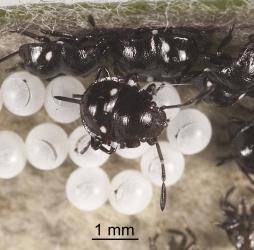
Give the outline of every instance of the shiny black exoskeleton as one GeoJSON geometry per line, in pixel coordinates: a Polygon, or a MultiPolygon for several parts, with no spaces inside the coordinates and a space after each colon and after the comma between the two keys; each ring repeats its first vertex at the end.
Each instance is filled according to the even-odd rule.
{"type": "MultiPolygon", "coordinates": [[[[168,228],[167,233],[171,236],[167,242],[168,242],[168,246],[163,249],[176,250],[190,250],[195,248],[193,248],[196,244],[196,237],[194,233],[188,228],[186,230],[187,234],[185,234],[184,232],[174,229],[169,229],[168,228]],[[189,242],[188,238],[187,233],[189,235],[191,239],[189,242]]],[[[158,234],[156,234],[153,238],[149,238],[150,250],[158,250],[156,243],[157,240],[160,235],[158,234]]]]}
{"type": "Polygon", "coordinates": [[[210,45],[210,39],[208,31],[184,27],[171,28],[161,27],[159,28],[148,28],[128,29],[119,33],[117,42],[112,41],[112,50],[111,54],[113,55],[114,67],[120,71],[125,73],[137,73],[162,78],[162,77],[171,78],[183,77],[188,74],[189,70],[200,55],[204,55],[208,52],[210,45]]]}
{"type": "MultiPolygon", "coordinates": [[[[204,89],[208,86],[212,87],[215,89],[203,99],[207,102],[215,103],[220,106],[226,106],[231,105],[235,103],[240,99],[246,95],[253,96],[254,86],[254,36],[250,35],[248,43],[244,47],[236,59],[232,59],[230,63],[219,68],[215,69],[205,69],[203,73],[199,77],[200,81],[196,83],[200,89],[201,85],[204,89]]],[[[228,37],[227,44],[231,39],[231,37],[228,37]]]]}
{"type": "Polygon", "coordinates": [[[230,122],[229,129],[231,140],[231,154],[227,157],[223,158],[226,160],[227,159],[234,159],[243,173],[247,176],[251,183],[254,184],[253,173],[254,175],[254,164],[253,166],[254,158],[254,120],[246,121],[239,119],[233,118],[230,122]]]}
{"type": "MultiPolygon", "coordinates": [[[[21,57],[25,68],[32,73],[43,78],[51,78],[60,74],[86,74],[106,63],[112,65],[116,72],[122,75],[133,73],[137,73],[160,78],[172,78],[180,80],[182,78],[192,76],[189,71],[199,56],[210,59],[219,56],[208,55],[211,42],[211,34],[213,30],[199,29],[184,27],[166,27],[116,28],[108,29],[96,27],[93,19],[90,15],[89,22],[93,27],[93,29],[85,29],[75,34],[68,34],[64,32],[42,30],[43,36],[37,35],[26,30],[17,30],[15,31],[39,41],[39,43],[24,44],[15,52],[0,59],[0,63],[17,54],[21,57]],[[56,40],[51,40],[49,36],[56,37],[56,40]]],[[[224,45],[226,36],[221,43],[221,49],[224,45]]]]}
{"type": "Polygon", "coordinates": [[[157,150],[161,161],[162,173],[161,208],[163,211],[166,201],[165,172],[164,161],[157,139],[163,130],[167,125],[167,119],[164,110],[172,108],[187,106],[203,98],[210,90],[210,89],[200,93],[195,97],[186,101],[182,104],[176,105],[158,107],[153,101],[153,97],[156,93],[157,89],[155,84],[149,84],[147,88],[143,89],[137,84],[137,75],[133,74],[123,78],[111,77],[108,70],[104,67],[100,67],[96,79],[87,89],[83,95],[76,94],[71,98],[59,96],[54,97],[59,100],[80,104],[81,117],[82,122],[91,137],[91,147],[96,150],[99,149],[109,154],[111,154],[116,151],[117,147],[124,148],[134,148],[139,146],[141,142],[145,142],[151,145],[156,145],[157,150]]]}
{"type": "Polygon", "coordinates": [[[231,243],[234,245],[235,249],[240,250],[254,250],[254,204],[249,209],[244,198],[243,197],[237,207],[228,200],[235,188],[233,187],[228,191],[223,199],[221,199],[220,206],[225,216],[225,220],[217,225],[225,230],[231,243]]]}
{"type": "MultiPolygon", "coordinates": [[[[39,41],[38,43],[32,43],[21,45],[19,50],[1,59],[0,62],[4,61],[18,53],[22,60],[22,64],[26,70],[42,78],[48,79],[56,76],[60,74],[67,74],[76,75],[87,74],[96,69],[107,50],[107,45],[104,40],[98,37],[93,38],[88,33],[87,36],[83,34],[76,38],[64,33],[59,34],[59,38],[53,41],[49,37],[37,35],[28,31],[23,31],[17,30],[22,34],[39,41]]],[[[57,31],[52,33],[52,35],[58,35],[57,31]]],[[[48,33],[48,31],[42,31],[43,32],[48,33]]]]}

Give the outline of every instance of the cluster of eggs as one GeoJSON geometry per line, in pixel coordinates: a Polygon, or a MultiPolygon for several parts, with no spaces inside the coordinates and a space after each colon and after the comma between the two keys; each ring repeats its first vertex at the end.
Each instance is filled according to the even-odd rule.
{"type": "MultiPolygon", "coordinates": [[[[11,131],[0,131],[0,178],[11,178],[19,174],[24,169],[27,159],[36,169],[47,170],[52,170],[62,165],[68,155],[78,167],[70,176],[67,181],[66,188],[67,197],[74,206],[85,211],[95,210],[109,200],[114,209],[123,214],[135,214],[140,212],[148,206],[152,198],[153,189],[152,184],[161,186],[161,165],[156,147],[143,143],[137,148],[118,149],[116,153],[122,157],[130,159],[139,159],[141,171],[131,169],[120,172],[110,181],[106,173],[101,167],[108,159],[109,155],[101,151],[94,151],[89,147],[90,137],[82,126],[77,127],[68,137],[65,131],[59,126],[53,123],[43,123],[33,128],[27,136],[25,141],[17,134],[11,131]],[[79,153],[83,150],[83,154],[79,153]]],[[[56,100],[53,96],[63,96],[70,97],[74,94],[83,94],[85,89],[81,82],[70,76],[61,76],[54,79],[47,85],[46,90],[40,79],[27,72],[16,72],[7,77],[2,84],[0,92],[0,109],[3,105],[12,113],[19,116],[29,116],[40,110],[43,105],[51,118],[58,123],[70,123],[78,119],[80,115],[79,105],[56,100]]],[[[186,109],[182,110],[176,108],[165,111],[169,122],[167,129],[168,141],[159,141],[164,159],[166,172],[166,186],[172,186],[183,176],[185,165],[184,154],[191,155],[202,151],[208,144],[211,138],[212,131],[210,122],[204,114],[195,109],[186,109]]],[[[154,99],[158,106],[180,104],[181,100],[177,91],[171,84],[156,82],[157,92],[154,99]]]]}

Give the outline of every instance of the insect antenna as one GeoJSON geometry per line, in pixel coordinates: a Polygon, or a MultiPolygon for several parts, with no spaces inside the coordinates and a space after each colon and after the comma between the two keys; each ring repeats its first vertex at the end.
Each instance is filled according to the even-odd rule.
{"type": "Polygon", "coordinates": [[[13,57],[19,53],[19,50],[16,51],[2,58],[0,58],[0,63],[7,60],[12,57],[13,57]]]}
{"type": "Polygon", "coordinates": [[[161,165],[162,175],[161,174],[162,181],[161,194],[160,201],[160,205],[161,211],[163,211],[165,207],[166,203],[166,187],[165,185],[166,175],[164,161],[164,160],[159,143],[157,142],[156,141],[156,146],[160,161],[161,165]]]}
{"type": "Polygon", "coordinates": [[[72,97],[75,98],[82,99],[83,95],[77,94],[73,94],[72,97]]]}
{"type": "Polygon", "coordinates": [[[170,109],[173,108],[177,108],[192,105],[190,104],[196,103],[200,101],[213,92],[215,88],[216,87],[212,86],[208,88],[207,88],[202,91],[196,96],[192,98],[191,98],[185,102],[181,104],[166,106],[162,106],[161,105],[160,110],[170,109]]]}
{"type": "MultiPolygon", "coordinates": [[[[54,96],[55,99],[67,102],[79,104],[81,103],[81,100],[79,99],[72,98],[68,97],[58,96],[54,96]]],[[[75,96],[74,94],[73,96],[75,96]]]]}

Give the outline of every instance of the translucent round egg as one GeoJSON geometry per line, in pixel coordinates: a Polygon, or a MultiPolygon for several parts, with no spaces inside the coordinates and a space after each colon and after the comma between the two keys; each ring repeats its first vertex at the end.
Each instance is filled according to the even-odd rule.
{"type": "Polygon", "coordinates": [[[131,159],[139,158],[143,154],[150,148],[150,145],[146,143],[140,143],[142,144],[138,147],[134,148],[122,148],[124,149],[119,148],[117,149],[116,154],[124,158],[131,159]]]}
{"type": "Polygon", "coordinates": [[[96,167],[100,166],[106,162],[110,156],[110,155],[100,150],[96,150],[92,149],[89,143],[90,143],[91,138],[90,136],[84,128],[83,126],[79,126],[70,134],[69,139],[70,148],[69,149],[69,155],[73,162],[79,166],[82,167],[96,167]],[[83,151],[83,154],[80,153],[83,151]]]}
{"type": "MultiPolygon", "coordinates": [[[[146,88],[151,84],[155,84],[157,93],[153,96],[153,100],[157,105],[159,107],[166,105],[167,106],[172,105],[176,105],[181,103],[181,100],[179,95],[175,87],[170,84],[171,83],[165,82],[152,82],[144,86],[144,88],[146,88]]],[[[171,120],[173,119],[180,110],[180,108],[174,108],[170,109],[164,110],[168,119],[171,120]]]]}
{"type": "Polygon", "coordinates": [[[138,171],[134,170],[125,170],[116,175],[112,180],[111,184],[111,188],[109,200],[114,209],[120,213],[129,215],[136,214],[144,210],[148,206],[151,201],[153,192],[152,187],[150,183],[146,177],[138,171]]]}
{"type": "Polygon", "coordinates": [[[51,118],[55,121],[61,123],[70,123],[74,121],[80,117],[80,106],[79,104],[67,102],[55,99],[54,96],[61,96],[73,98],[73,94],[78,94],[82,95],[84,93],[85,89],[81,82],[75,78],[71,76],[59,76],[61,77],[54,78],[49,84],[46,89],[45,108],[51,118]]]}
{"type": "Polygon", "coordinates": [[[19,116],[28,116],[33,114],[40,110],[43,105],[45,96],[45,88],[43,84],[39,78],[25,71],[17,72],[10,75],[3,81],[2,88],[2,94],[3,102],[6,108],[12,113],[19,116]]]}
{"type": "Polygon", "coordinates": [[[0,178],[8,179],[17,176],[24,168],[26,164],[26,156],[25,145],[21,137],[15,133],[14,132],[3,130],[5,131],[0,131],[0,178]]]}
{"type": "Polygon", "coordinates": [[[85,211],[89,211],[94,210],[100,207],[107,201],[109,194],[110,188],[110,184],[109,179],[106,173],[100,168],[94,168],[87,167],[83,168],[78,168],[72,173],[68,179],[66,186],[66,192],[68,200],[77,208],[85,211]]]}
{"type": "MultiPolygon", "coordinates": [[[[172,148],[168,142],[159,142],[160,147],[163,155],[165,168],[166,172],[166,178],[165,185],[168,186],[175,184],[182,176],[184,172],[185,166],[185,161],[183,155],[178,151],[172,148]]],[[[156,146],[152,146],[142,157],[140,162],[141,168],[142,173],[146,175],[150,179],[152,183],[158,186],[162,186],[161,171],[161,165],[156,146]]]]}
{"type": "Polygon", "coordinates": [[[184,154],[189,154],[187,155],[195,154],[203,150],[209,143],[211,139],[212,133],[212,128],[209,120],[206,115],[199,111],[195,109],[186,109],[179,112],[177,116],[169,123],[167,130],[167,135],[171,145],[177,149],[184,154]]]}
{"type": "Polygon", "coordinates": [[[69,147],[68,138],[66,133],[61,127],[56,125],[52,123],[43,123],[33,128],[29,133],[26,139],[26,146],[28,161],[36,168],[43,170],[50,170],[54,169],[58,167],[63,163],[67,156],[69,147]]]}

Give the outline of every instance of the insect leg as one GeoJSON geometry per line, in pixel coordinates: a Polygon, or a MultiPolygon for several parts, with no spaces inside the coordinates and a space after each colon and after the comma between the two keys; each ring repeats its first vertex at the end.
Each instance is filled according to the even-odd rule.
{"type": "MultiPolygon", "coordinates": [[[[251,114],[253,114],[253,110],[254,112],[253,108],[249,108],[249,107],[242,105],[244,104],[238,103],[237,104],[238,106],[245,111],[251,114]]],[[[253,98],[254,97],[253,92],[249,92],[251,93],[247,93],[247,95],[253,98]]]]}
{"type": "Polygon", "coordinates": [[[33,39],[38,40],[38,41],[48,43],[52,41],[46,36],[42,36],[38,35],[26,30],[22,30],[18,29],[10,32],[15,33],[20,33],[22,35],[27,36],[33,39]]]}
{"type": "Polygon", "coordinates": [[[101,139],[92,137],[91,140],[91,146],[94,150],[98,150],[99,149],[108,154],[111,154],[115,152],[117,148],[117,145],[113,146],[112,147],[112,143],[109,149],[107,149],[104,145],[103,147],[101,139]]]}
{"type": "Polygon", "coordinates": [[[247,209],[246,198],[245,197],[241,197],[240,204],[239,202],[238,210],[241,214],[242,215],[245,217],[247,213],[247,209]]]}
{"type": "Polygon", "coordinates": [[[188,82],[194,78],[195,78],[201,74],[202,72],[203,74],[203,70],[201,71],[191,71],[189,72],[184,74],[181,79],[181,82],[188,82]]]}
{"type": "Polygon", "coordinates": [[[161,192],[160,203],[160,207],[162,211],[164,210],[166,203],[166,187],[165,185],[166,175],[164,161],[164,160],[159,143],[157,142],[156,141],[156,146],[160,161],[161,165],[162,176],[161,174],[162,182],[161,192]]]}
{"type": "Polygon", "coordinates": [[[0,58],[0,63],[7,60],[12,57],[13,57],[19,53],[19,50],[18,50],[14,52],[12,52],[12,53],[8,55],[3,57],[4,58],[0,58]]]}
{"type": "Polygon", "coordinates": [[[86,146],[78,153],[83,154],[87,151],[91,144],[91,139],[86,146]]]}
{"type": "Polygon", "coordinates": [[[210,94],[214,91],[214,86],[213,86],[205,88],[203,91],[202,91],[196,96],[192,98],[181,104],[175,105],[165,106],[161,106],[160,109],[162,110],[166,109],[177,108],[181,107],[188,106],[194,103],[194,104],[200,101],[210,94]]]}
{"type": "Polygon", "coordinates": [[[111,154],[115,152],[116,150],[117,149],[111,146],[110,149],[108,149],[104,146],[101,144],[99,147],[99,149],[108,154],[111,154]]]}
{"type": "Polygon", "coordinates": [[[98,71],[97,75],[95,79],[96,81],[103,77],[110,77],[110,74],[107,68],[103,66],[101,66],[98,71]]]}
{"type": "Polygon", "coordinates": [[[44,34],[56,37],[63,38],[70,40],[77,40],[77,37],[76,37],[72,34],[67,33],[54,30],[52,30],[40,29],[40,32],[44,34]]]}
{"type": "Polygon", "coordinates": [[[77,94],[73,94],[72,96],[73,98],[82,99],[83,95],[77,94]]]}
{"type": "Polygon", "coordinates": [[[218,161],[216,165],[216,166],[220,166],[224,164],[230,160],[234,159],[233,158],[233,157],[230,153],[230,155],[222,157],[218,157],[217,159],[218,161]]]}
{"type": "Polygon", "coordinates": [[[79,104],[82,102],[78,99],[72,98],[60,96],[54,96],[55,99],[67,102],[79,104]]]}
{"type": "Polygon", "coordinates": [[[232,214],[237,212],[237,208],[231,203],[229,202],[229,198],[234,191],[235,189],[234,185],[233,187],[232,187],[226,192],[225,196],[220,199],[220,206],[221,210],[222,210],[226,213],[230,213],[232,216],[232,214]]]}
{"type": "Polygon", "coordinates": [[[191,248],[192,246],[196,244],[197,238],[196,240],[196,236],[190,228],[186,228],[187,233],[189,234],[192,240],[191,241],[186,247],[186,250],[192,249],[191,248]]]}
{"type": "Polygon", "coordinates": [[[232,62],[234,58],[228,55],[223,54],[219,56],[218,55],[210,54],[206,54],[203,58],[207,61],[213,64],[218,65],[227,65],[227,64],[232,62]]]}

